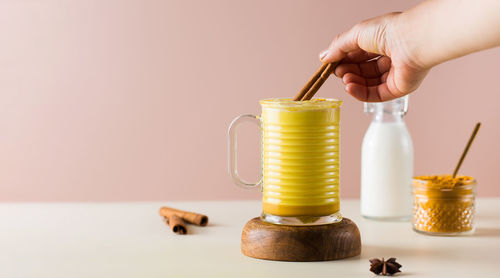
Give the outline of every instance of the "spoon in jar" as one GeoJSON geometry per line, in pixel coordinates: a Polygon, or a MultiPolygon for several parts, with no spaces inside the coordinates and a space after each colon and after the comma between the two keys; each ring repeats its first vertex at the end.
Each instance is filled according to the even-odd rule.
{"type": "Polygon", "coordinates": [[[481,125],[481,124],[482,123],[478,122],[475,127],[464,150],[456,166],[452,177],[455,178],[461,166],[464,159],[467,154],[470,147],[475,137],[478,132],[481,125]]]}

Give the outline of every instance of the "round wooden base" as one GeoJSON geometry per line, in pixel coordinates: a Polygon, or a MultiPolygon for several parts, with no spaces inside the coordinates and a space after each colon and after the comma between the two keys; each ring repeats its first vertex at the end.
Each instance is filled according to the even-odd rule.
{"type": "Polygon", "coordinates": [[[247,256],[260,259],[284,261],[319,261],[336,260],[355,256],[361,254],[361,240],[359,231],[355,223],[348,218],[344,218],[338,223],[325,225],[309,226],[292,226],[278,225],[267,223],[257,217],[250,220],[245,226],[242,233],[241,245],[242,253],[247,256]]]}

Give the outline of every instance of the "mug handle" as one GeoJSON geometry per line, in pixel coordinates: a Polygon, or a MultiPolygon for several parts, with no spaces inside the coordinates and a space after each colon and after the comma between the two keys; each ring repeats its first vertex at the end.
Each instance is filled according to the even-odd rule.
{"type": "Polygon", "coordinates": [[[231,123],[228,132],[228,143],[229,149],[228,158],[229,174],[236,185],[244,188],[251,189],[260,186],[262,183],[262,170],[260,175],[258,183],[253,183],[245,181],[239,177],[238,173],[237,164],[237,127],[242,123],[247,122],[251,122],[256,124],[260,128],[261,120],[256,116],[247,114],[245,115],[241,115],[234,119],[231,123]]]}

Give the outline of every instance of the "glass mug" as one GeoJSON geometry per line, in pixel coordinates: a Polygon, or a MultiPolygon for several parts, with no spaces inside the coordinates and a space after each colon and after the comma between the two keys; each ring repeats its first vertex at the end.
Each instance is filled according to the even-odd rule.
{"type": "Polygon", "coordinates": [[[319,225],[339,222],[342,218],[339,209],[339,143],[340,135],[339,126],[341,101],[333,99],[315,99],[308,101],[295,101],[288,99],[266,99],[260,101],[262,112],[261,116],[247,115],[241,115],[233,120],[229,128],[229,173],[236,185],[247,188],[261,187],[263,194],[263,211],[261,215],[262,220],[273,224],[292,225],[319,225]],[[237,127],[244,122],[254,122],[260,127],[261,135],[261,178],[256,184],[242,180],[238,175],[237,166],[237,127]]]}

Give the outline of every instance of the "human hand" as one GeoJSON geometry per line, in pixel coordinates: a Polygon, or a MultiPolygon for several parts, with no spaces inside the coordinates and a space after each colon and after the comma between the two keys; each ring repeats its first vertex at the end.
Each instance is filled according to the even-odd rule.
{"type": "Polygon", "coordinates": [[[354,97],[359,100],[367,102],[376,102],[392,100],[410,93],[419,87],[430,68],[421,65],[416,58],[414,40],[410,39],[411,34],[401,32],[399,26],[401,13],[392,13],[361,22],[335,38],[328,49],[320,52],[320,61],[329,63],[342,60],[335,70],[335,75],[341,78],[345,85],[345,90],[354,97]]]}

